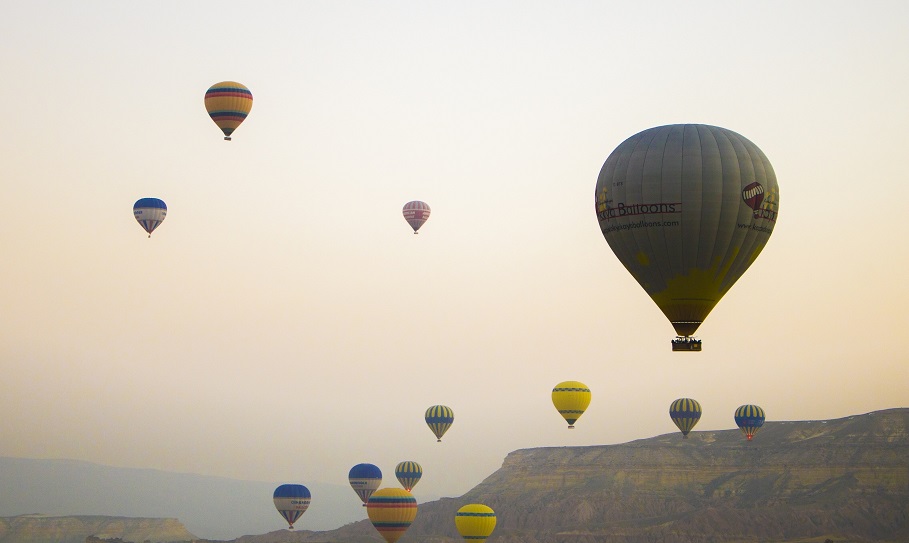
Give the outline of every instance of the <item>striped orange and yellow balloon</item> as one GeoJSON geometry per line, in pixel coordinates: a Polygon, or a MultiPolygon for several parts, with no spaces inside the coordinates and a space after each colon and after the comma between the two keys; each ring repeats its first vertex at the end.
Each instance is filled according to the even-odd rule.
{"type": "Polygon", "coordinates": [[[411,525],[417,514],[417,502],[411,493],[401,488],[381,488],[371,495],[367,503],[367,514],[373,525],[384,539],[389,543],[395,543],[406,531],[411,525]]]}
{"type": "Polygon", "coordinates": [[[466,540],[472,542],[481,543],[487,539],[493,531],[496,525],[496,514],[491,508],[483,504],[469,504],[460,508],[457,512],[455,518],[456,527],[461,536],[466,540]]]}
{"type": "Polygon", "coordinates": [[[211,86],[206,92],[204,101],[207,112],[218,127],[222,130],[225,140],[231,140],[231,135],[247,117],[252,108],[253,98],[248,88],[238,82],[230,81],[224,81],[211,86]]]}
{"type": "Polygon", "coordinates": [[[584,384],[577,381],[565,381],[556,385],[552,390],[552,401],[555,407],[567,422],[569,429],[574,428],[574,424],[577,420],[585,411],[589,405],[591,400],[591,390],[584,384]]]}

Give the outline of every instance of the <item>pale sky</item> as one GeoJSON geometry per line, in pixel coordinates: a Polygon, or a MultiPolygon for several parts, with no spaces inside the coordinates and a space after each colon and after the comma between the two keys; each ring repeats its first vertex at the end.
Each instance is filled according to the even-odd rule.
{"type": "Polygon", "coordinates": [[[0,176],[5,204],[0,231],[0,456],[59,458],[265,481],[346,483],[349,467],[364,461],[379,465],[391,487],[395,463],[415,459],[425,470],[414,496],[459,496],[493,473],[512,450],[548,446],[614,444],[675,431],[667,407],[677,397],[697,398],[705,411],[696,430],[734,429],[733,412],[740,404],[758,403],[772,420],[826,419],[909,405],[909,357],[906,353],[909,255],[905,156],[909,135],[909,2],[646,2],[325,2],[4,2],[0,25],[0,103],[4,104],[0,176]],[[642,129],[673,123],[709,123],[741,133],[761,148],[774,166],[780,189],[780,214],[767,248],[699,328],[703,353],[671,353],[672,326],[611,252],[597,225],[593,196],[599,169],[613,148],[642,129]],[[220,80],[239,80],[255,95],[251,114],[228,143],[203,109],[204,90],[220,80]],[[584,381],[594,392],[589,409],[570,432],[550,401],[551,388],[564,379],[584,381]],[[168,217],[149,240],[131,215],[134,201],[158,197],[168,204],[168,217]],[[453,407],[456,422],[439,444],[423,421],[424,410],[435,403],[453,407]],[[433,215],[415,237],[400,213],[410,199],[428,202],[433,215]]]}

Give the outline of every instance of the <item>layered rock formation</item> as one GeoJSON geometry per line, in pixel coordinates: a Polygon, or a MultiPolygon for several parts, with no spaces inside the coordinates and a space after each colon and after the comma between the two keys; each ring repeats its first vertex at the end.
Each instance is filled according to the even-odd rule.
{"type": "Polygon", "coordinates": [[[125,541],[134,542],[164,543],[187,542],[196,539],[177,519],[155,519],[96,516],[79,516],[57,517],[38,515],[23,515],[15,517],[0,518],[0,543],[84,543],[88,537],[93,536],[104,539],[120,538],[125,541]]]}
{"type": "MultiPolygon", "coordinates": [[[[846,542],[909,542],[909,409],[895,409],[829,421],[768,422],[751,443],[738,431],[692,432],[688,440],[675,433],[620,445],[529,449],[510,453],[501,468],[463,497],[421,504],[417,518],[400,542],[446,543],[462,541],[454,527],[453,516],[460,506],[478,501],[495,509],[499,522],[489,543],[694,543],[846,542]]],[[[293,541],[351,542],[383,541],[365,520],[328,533],[277,533],[243,539],[244,543],[281,543],[293,541]]]]}

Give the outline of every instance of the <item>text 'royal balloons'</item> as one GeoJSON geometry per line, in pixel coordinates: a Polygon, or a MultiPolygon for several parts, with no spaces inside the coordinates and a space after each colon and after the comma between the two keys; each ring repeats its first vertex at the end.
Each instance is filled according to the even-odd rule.
{"type": "Polygon", "coordinates": [[[167,209],[166,205],[162,200],[155,198],[142,198],[135,202],[133,209],[134,217],[147,233],[150,239],[151,234],[164,220],[167,214],[167,209]]]}
{"type": "Polygon", "coordinates": [[[241,84],[233,81],[224,81],[211,86],[207,91],[204,100],[205,107],[209,115],[224,135],[224,139],[230,141],[231,135],[247,117],[251,110],[254,98],[248,88],[241,84]]]}
{"type": "Polygon", "coordinates": [[[595,208],[602,234],[619,260],[663,312],[680,337],[692,336],[717,303],[757,258],[767,243],[776,223],[779,207],[779,189],[773,168],[764,153],[752,142],[733,131],[709,125],[681,124],[647,129],[625,140],[607,158],[598,176],[595,193],[595,208]]]}
{"type": "Polygon", "coordinates": [[[497,522],[495,512],[488,506],[481,504],[469,504],[460,508],[457,512],[455,518],[456,527],[461,536],[466,540],[471,542],[482,543],[492,534],[497,522]]]}
{"type": "Polygon", "coordinates": [[[453,410],[449,407],[442,405],[436,405],[427,409],[425,413],[425,419],[426,423],[437,438],[437,442],[441,442],[442,437],[448,430],[451,426],[454,420],[453,410]]]}
{"type": "Polygon", "coordinates": [[[395,543],[406,531],[415,519],[418,507],[415,499],[408,491],[398,488],[382,488],[373,493],[367,504],[367,513],[370,521],[387,543],[395,543]]]}
{"type": "Polygon", "coordinates": [[[403,210],[403,215],[405,219],[412,228],[415,234],[418,234],[418,231],[423,224],[428,220],[431,212],[429,205],[421,201],[411,201],[404,205],[403,210]]]}
{"type": "Polygon", "coordinates": [[[575,381],[565,381],[556,385],[552,390],[552,401],[555,407],[568,424],[569,429],[574,428],[574,424],[577,420],[585,411],[589,405],[591,400],[591,392],[589,388],[581,382],[575,381]]]}
{"type": "Polygon", "coordinates": [[[274,491],[273,498],[274,504],[279,513],[289,523],[289,529],[293,529],[293,525],[307,509],[311,501],[311,495],[309,490],[305,486],[298,484],[283,484],[274,491]]]}
{"type": "Polygon", "coordinates": [[[736,424],[741,430],[749,442],[763,425],[765,421],[765,415],[764,411],[761,407],[754,405],[741,405],[735,412],[734,420],[736,424]]]}
{"type": "Polygon", "coordinates": [[[405,490],[410,491],[420,481],[423,471],[421,465],[413,461],[406,461],[398,463],[395,469],[395,474],[397,479],[405,490]]]}
{"type": "Polygon", "coordinates": [[[382,477],[382,472],[376,465],[368,463],[362,463],[356,465],[349,470],[349,483],[365,506],[371,494],[381,485],[382,477]]]}
{"type": "Polygon", "coordinates": [[[699,402],[689,398],[681,398],[672,402],[669,411],[670,418],[683,434],[683,438],[687,439],[689,433],[700,419],[702,412],[699,402]]]}

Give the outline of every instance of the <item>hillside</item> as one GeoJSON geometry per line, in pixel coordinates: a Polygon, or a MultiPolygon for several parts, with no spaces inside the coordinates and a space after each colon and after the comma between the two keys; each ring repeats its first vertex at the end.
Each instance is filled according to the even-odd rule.
{"type": "Polygon", "coordinates": [[[0,518],[0,543],[84,543],[87,538],[91,536],[107,539],[119,538],[124,541],[137,542],[162,543],[187,542],[195,538],[177,519],[141,518],[129,518],[94,516],[51,517],[40,515],[23,515],[18,517],[0,518]]]}
{"type": "MultiPolygon", "coordinates": [[[[909,409],[894,409],[828,421],[768,422],[752,442],[747,442],[738,430],[692,433],[686,441],[678,434],[669,434],[619,445],[528,449],[509,453],[501,468],[461,498],[422,503],[415,522],[400,541],[432,543],[462,542],[453,525],[454,512],[465,503],[481,502],[496,510],[499,523],[489,543],[744,543],[849,541],[860,542],[909,542],[909,409]]],[[[338,542],[353,543],[383,541],[367,520],[327,532],[278,532],[237,539],[236,543],[338,542]]]]}

